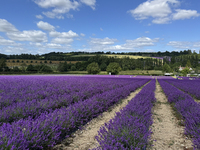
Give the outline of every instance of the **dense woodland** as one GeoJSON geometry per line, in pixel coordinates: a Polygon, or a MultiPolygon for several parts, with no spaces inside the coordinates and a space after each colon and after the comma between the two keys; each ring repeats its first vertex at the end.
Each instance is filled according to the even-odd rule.
{"type": "Polygon", "coordinates": [[[8,55],[0,54],[0,72],[4,71],[9,72],[7,71],[18,72],[22,71],[37,72],[52,72],[56,70],[51,68],[51,64],[40,64],[36,65],[28,64],[30,65],[23,64],[21,68],[17,66],[11,69],[6,66],[6,60],[13,59],[20,60],[18,59],[37,60],[45,60],[56,61],[54,60],[61,61],[65,61],[67,62],[57,64],[56,72],[79,71],[87,71],[87,66],[93,62],[97,63],[100,70],[102,71],[106,71],[108,65],[114,62],[118,63],[122,71],[131,70],[163,70],[163,65],[166,64],[170,67],[170,72],[178,72],[178,66],[186,67],[190,67],[198,69],[200,65],[199,55],[191,50],[186,50],[178,52],[168,52],[146,53],[139,52],[137,53],[126,53],[96,52],[92,53],[86,52],[72,52],[68,53],[56,52],[52,52],[47,54],[39,55],[26,54],[14,55],[8,55]],[[131,55],[144,56],[148,56],[149,58],[145,58],[132,59],[128,57],[119,58],[115,57],[107,57],[102,54],[110,54],[131,55]],[[75,64],[70,63],[70,61],[82,61],[75,64]],[[161,59],[150,58],[151,57],[158,57],[161,59]]]}

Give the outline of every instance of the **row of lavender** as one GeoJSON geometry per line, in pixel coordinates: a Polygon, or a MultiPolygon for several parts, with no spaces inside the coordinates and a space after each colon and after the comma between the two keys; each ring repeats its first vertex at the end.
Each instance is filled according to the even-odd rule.
{"type": "Polygon", "coordinates": [[[200,99],[200,80],[167,80],[167,82],[169,82],[171,84],[184,91],[187,93],[191,94],[193,96],[198,99],[200,99]]]}
{"type": "Polygon", "coordinates": [[[4,107],[17,102],[24,102],[29,101],[35,99],[38,101],[45,98],[51,98],[51,96],[56,95],[70,94],[72,92],[79,92],[79,91],[88,93],[88,94],[92,92],[91,89],[103,86],[103,87],[111,85],[114,86],[121,85],[119,84],[124,85],[123,83],[116,83],[116,80],[111,80],[101,79],[100,78],[98,83],[92,82],[96,79],[86,78],[83,79],[71,76],[61,76],[57,77],[51,76],[1,76],[0,79],[0,85],[1,83],[0,90],[0,107],[4,107]],[[85,91],[82,89],[87,89],[91,91],[85,91]],[[114,82],[115,84],[112,83],[114,82]]]}
{"type": "Polygon", "coordinates": [[[152,120],[152,115],[151,110],[156,99],[155,98],[155,93],[154,95],[155,87],[155,80],[153,80],[145,86],[128,104],[124,109],[117,113],[115,118],[109,121],[109,123],[102,127],[100,129],[96,138],[100,145],[97,149],[116,150],[120,149],[127,150],[131,150],[135,149],[136,150],[145,149],[148,143],[148,140],[151,134],[151,132],[149,128],[153,121],[152,120]]]}
{"type": "MultiPolygon", "coordinates": [[[[0,123],[5,122],[10,122],[16,121],[22,118],[30,117],[30,116],[34,118],[41,114],[40,113],[45,111],[52,112],[54,109],[62,107],[67,107],[72,104],[76,102],[85,100],[103,92],[112,90],[113,89],[122,87],[126,85],[130,84],[130,80],[120,79],[119,82],[113,79],[100,78],[96,79],[97,78],[88,78],[68,77],[60,77],[59,78],[53,77],[25,77],[25,79],[20,78],[14,79],[12,77],[9,85],[8,83],[7,86],[1,87],[2,93],[1,102],[8,105],[2,106],[0,110],[0,123]],[[7,98],[8,93],[12,93],[10,89],[14,89],[13,93],[18,93],[18,95],[14,96],[10,102],[7,98]],[[17,82],[19,88],[11,86],[17,82]],[[24,95],[22,94],[26,95],[21,98],[20,95],[24,95]],[[41,92],[43,94],[41,97],[41,92]],[[33,100],[33,96],[35,97],[33,100]]],[[[136,83],[140,80],[132,80],[131,84],[132,83],[136,83]]],[[[8,79],[0,81],[4,83],[11,78],[5,78],[8,79]]]]}
{"type": "MultiPolygon", "coordinates": [[[[136,80],[131,79],[121,80],[118,79],[117,82],[124,82],[128,81],[130,83],[123,86],[101,93],[100,93],[83,101],[79,101],[69,105],[68,107],[63,107],[50,111],[45,111],[41,113],[41,114],[34,118],[29,116],[28,118],[18,120],[11,123],[3,123],[0,127],[0,149],[4,150],[5,149],[23,149],[21,150],[28,149],[47,149],[53,146],[58,142],[69,136],[72,132],[86,123],[103,112],[107,110],[111,106],[127,96],[133,91],[140,87],[150,80],[142,80],[135,82],[136,80]]],[[[97,83],[99,79],[96,78],[93,82],[97,83]]],[[[83,81],[87,78],[82,78],[83,81]]]]}
{"type": "Polygon", "coordinates": [[[194,149],[200,149],[200,125],[199,127],[200,119],[200,105],[196,102],[194,100],[191,96],[178,89],[172,85],[167,82],[172,82],[170,81],[166,82],[163,80],[159,80],[159,82],[164,92],[168,98],[168,100],[170,103],[174,103],[174,107],[175,107],[182,117],[184,121],[185,125],[185,134],[186,134],[192,137],[194,149]]]}

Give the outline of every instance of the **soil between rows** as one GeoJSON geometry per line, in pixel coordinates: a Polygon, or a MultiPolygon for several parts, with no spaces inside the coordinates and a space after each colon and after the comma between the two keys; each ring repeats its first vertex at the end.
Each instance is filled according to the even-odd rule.
{"type": "Polygon", "coordinates": [[[162,89],[158,82],[156,82],[156,87],[155,96],[157,100],[154,107],[153,108],[153,123],[151,127],[153,133],[152,134],[151,139],[153,142],[153,147],[148,148],[151,150],[191,150],[193,149],[191,140],[187,138],[184,134],[184,126],[179,126],[178,121],[175,116],[174,117],[173,111],[165,95],[162,91],[162,89]]]}
{"type": "MultiPolygon", "coordinates": [[[[86,150],[94,148],[98,146],[98,143],[95,138],[98,134],[98,132],[101,126],[102,126],[106,123],[107,123],[116,116],[116,112],[118,112],[127,105],[129,101],[137,95],[146,84],[145,85],[133,92],[125,99],[123,99],[121,103],[115,105],[108,111],[103,113],[103,114],[92,120],[84,126],[82,130],[78,130],[78,131],[74,133],[72,138],[68,138],[63,141],[62,144],[57,145],[52,149],[55,150],[86,150]]],[[[149,83],[148,81],[147,85],[149,83]]]]}

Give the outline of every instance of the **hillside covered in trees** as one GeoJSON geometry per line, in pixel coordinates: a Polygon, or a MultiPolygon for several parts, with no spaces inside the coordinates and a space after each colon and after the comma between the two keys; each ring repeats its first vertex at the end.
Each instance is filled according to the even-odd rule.
{"type": "Polygon", "coordinates": [[[3,72],[57,72],[78,71],[87,71],[88,65],[95,62],[98,66],[100,71],[105,71],[110,63],[118,63],[122,71],[133,70],[163,70],[163,65],[165,64],[169,65],[171,72],[178,72],[179,66],[185,67],[186,66],[198,69],[200,66],[199,54],[195,53],[190,50],[185,51],[175,52],[176,51],[171,52],[165,51],[167,52],[147,53],[138,52],[136,53],[126,53],[96,52],[91,53],[87,52],[72,52],[68,53],[58,52],[52,52],[47,54],[37,55],[30,54],[10,55],[0,54],[0,71],[3,72]],[[143,56],[138,58],[131,56],[143,56]],[[118,55],[123,56],[119,58],[118,55]]]}

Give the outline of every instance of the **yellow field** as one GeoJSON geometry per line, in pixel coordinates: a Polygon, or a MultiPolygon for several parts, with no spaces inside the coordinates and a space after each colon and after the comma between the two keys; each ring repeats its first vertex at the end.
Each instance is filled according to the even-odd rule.
{"type": "Polygon", "coordinates": [[[132,59],[137,59],[140,58],[138,59],[142,58],[145,59],[150,58],[152,57],[141,56],[129,55],[125,55],[111,54],[103,54],[103,56],[112,57],[121,58],[128,57],[132,59]]]}

